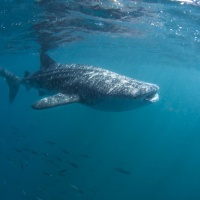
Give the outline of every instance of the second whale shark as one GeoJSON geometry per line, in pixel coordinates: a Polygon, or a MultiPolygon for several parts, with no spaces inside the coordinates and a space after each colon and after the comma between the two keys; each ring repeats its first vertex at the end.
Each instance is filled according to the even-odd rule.
{"type": "Polygon", "coordinates": [[[95,109],[107,111],[122,111],[134,109],[158,101],[159,97],[158,92],[159,88],[157,85],[136,80],[101,68],[90,66],[75,64],[66,65],[57,63],[46,54],[42,53],[40,56],[41,65],[39,70],[32,74],[25,72],[24,78],[20,78],[12,73],[3,68],[0,68],[0,76],[5,79],[9,87],[9,98],[12,102],[18,91],[20,85],[24,85],[28,90],[32,87],[38,89],[40,95],[49,95],[32,104],[32,108],[37,109],[45,109],[68,104],[73,103],[80,103],[91,107],[95,109]]]}

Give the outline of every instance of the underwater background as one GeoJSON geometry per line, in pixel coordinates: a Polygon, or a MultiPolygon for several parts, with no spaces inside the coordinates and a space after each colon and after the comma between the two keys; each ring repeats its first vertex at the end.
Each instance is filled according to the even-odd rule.
{"type": "Polygon", "coordinates": [[[33,110],[30,105],[40,98],[36,89],[27,90],[21,86],[14,103],[10,104],[8,100],[8,88],[4,80],[0,78],[0,200],[62,200],[66,199],[101,200],[119,199],[132,200],[200,200],[200,194],[200,23],[200,1],[196,0],[162,0],[158,1],[154,0],[109,0],[105,1],[91,0],[78,1],[62,0],[0,0],[0,66],[5,68],[23,78],[25,71],[36,72],[40,66],[39,56],[40,51],[44,51],[57,62],[66,64],[77,63],[98,66],[140,80],[157,84],[160,88],[159,92],[160,100],[154,104],[130,111],[124,112],[104,112],[95,110],[80,104],[75,104],[39,111],[33,110]]]}

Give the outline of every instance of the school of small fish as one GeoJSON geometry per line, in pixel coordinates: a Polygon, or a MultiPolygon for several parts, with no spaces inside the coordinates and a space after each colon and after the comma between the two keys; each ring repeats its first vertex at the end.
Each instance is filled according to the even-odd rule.
{"type": "MultiPolygon", "coordinates": [[[[9,175],[13,177],[13,179],[1,179],[0,184],[8,186],[9,184],[13,185],[16,190],[26,199],[30,199],[43,200],[48,199],[53,196],[53,199],[57,199],[74,194],[79,195],[79,197],[89,195],[98,195],[98,188],[87,188],[87,184],[85,185],[80,185],[80,183],[73,180],[71,174],[77,175],[79,176],[87,170],[98,173],[99,172],[95,169],[90,168],[86,169],[81,165],[84,161],[89,167],[90,160],[92,159],[91,155],[87,152],[73,153],[68,151],[66,147],[60,147],[56,141],[50,140],[43,141],[43,145],[45,148],[41,150],[40,148],[33,147],[33,143],[30,143],[28,136],[23,133],[20,129],[15,127],[11,127],[10,135],[8,134],[0,136],[0,143],[4,144],[0,148],[0,161],[10,170],[9,175]],[[23,183],[24,177],[32,177],[33,173],[38,179],[33,181],[33,186],[34,194],[35,195],[31,194],[30,190],[27,186],[26,180],[23,183]],[[5,144],[9,144],[6,149],[4,148],[5,144]],[[53,188],[60,188],[60,192],[59,190],[53,188]],[[22,178],[15,179],[20,176],[22,178]]],[[[113,166],[113,169],[109,169],[113,173],[117,172],[126,175],[131,175],[132,173],[125,169],[118,166],[113,166]]],[[[31,125],[31,129],[33,128],[31,125]]],[[[31,183],[29,180],[29,184],[31,183]]]]}

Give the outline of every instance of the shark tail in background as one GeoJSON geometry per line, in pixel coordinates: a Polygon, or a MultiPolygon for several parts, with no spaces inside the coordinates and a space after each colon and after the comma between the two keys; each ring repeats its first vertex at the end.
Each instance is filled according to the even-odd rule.
{"type": "Polygon", "coordinates": [[[20,85],[21,79],[17,76],[3,68],[0,67],[0,77],[1,77],[7,82],[9,89],[9,98],[10,102],[12,102],[17,94],[18,90],[20,85]]]}

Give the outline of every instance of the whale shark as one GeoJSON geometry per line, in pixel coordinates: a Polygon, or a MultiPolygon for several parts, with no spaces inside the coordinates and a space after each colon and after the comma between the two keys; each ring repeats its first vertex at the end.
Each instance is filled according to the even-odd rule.
{"type": "Polygon", "coordinates": [[[157,102],[159,98],[158,92],[159,88],[156,84],[149,83],[133,79],[108,70],[97,67],[87,65],[75,64],[61,64],[56,62],[45,53],[40,53],[40,69],[34,73],[26,71],[23,78],[20,78],[11,72],[10,72],[4,68],[0,68],[0,76],[7,82],[9,89],[9,99],[11,103],[16,96],[20,85],[24,85],[27,90],[31,88],[35,88],[39,91],[39,95],[44,97],[32,104],[32,108],[37,110],[44,109],[75,103],[80,103],[95,109],[105,111],[124,111],[134,109],[139,107],[157,102]]]}

